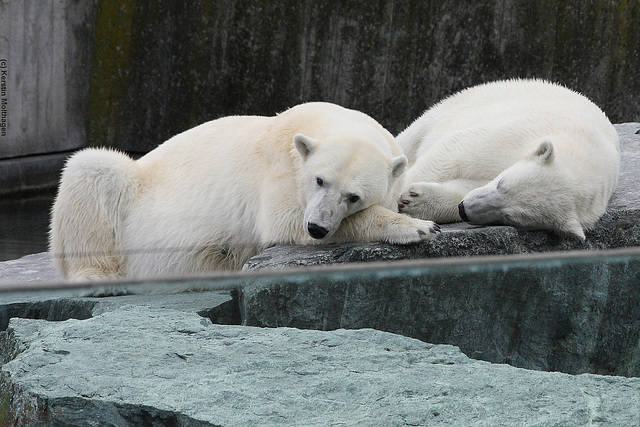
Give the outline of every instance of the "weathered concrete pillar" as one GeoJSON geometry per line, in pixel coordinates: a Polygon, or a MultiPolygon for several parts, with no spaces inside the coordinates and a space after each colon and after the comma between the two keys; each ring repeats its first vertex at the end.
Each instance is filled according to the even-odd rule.
{"type": "Polygon", "coordinates": [[[97,1],[76,2],[68,0],[28,1],[9,0],[0,3],[0,93],[2,117],[0,132],[0,158],[57,152],[77,148],[86,143],[86,114],[88,102],[90,69],[93,44],[93,31],[97,1]]]}
{"type": "Polygon", "coordinates": [[[13,191],[34,189],[55,184],[64,155],[54,154],[83,147],[86,143],[88,100],[97,0],[78,2],[69,0],[27,1],[8,0],[0,3],[0,194],[13,191]]]}

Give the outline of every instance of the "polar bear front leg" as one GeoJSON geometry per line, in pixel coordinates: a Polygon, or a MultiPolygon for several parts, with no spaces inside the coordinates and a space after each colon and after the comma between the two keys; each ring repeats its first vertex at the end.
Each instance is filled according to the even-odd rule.
{"type": "Polygon", "coordinates": [[[354,214],[344,219],[335,236],[338,240],[357,241],[382,241],[395,244],[404,244],[433,239],[440,233],[440,227],[432,221],[425,221],[400,214],[378,205],[373,205],[368,208],[354,214]]]}
{"type": "Polygon", "coordinates": [[[462,221],[458,212],[458,205],[469,191],[485,185],[488,181],[486,180],[476,180],[458,179],[441,183],[433,182],[416,182],[412,184],[402,193],[398,202],[398,207],[399,211],[412,217],[444,223],[458,222],[462,221]]]}

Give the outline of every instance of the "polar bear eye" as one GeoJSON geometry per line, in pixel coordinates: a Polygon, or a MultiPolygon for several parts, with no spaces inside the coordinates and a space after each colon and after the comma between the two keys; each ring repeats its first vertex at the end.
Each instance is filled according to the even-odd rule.
{"type": "Polygon", "coordinates": [[[316,181],[317,185],[320,187],[322,187],[324,184],[324,182],[322,178],[318,177],[317,176],[316,181]]]}
{"type": "Polygon", "coordinates": [[[349,202],[352,203],[357,203],[360,199],[361,198],[357,195],[353,194],[349,196],[349,202]]]}

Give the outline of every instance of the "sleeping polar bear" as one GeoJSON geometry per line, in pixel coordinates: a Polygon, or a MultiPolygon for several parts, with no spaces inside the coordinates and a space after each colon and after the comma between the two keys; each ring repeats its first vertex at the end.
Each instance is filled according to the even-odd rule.
{"type": "Polygon", "coordinates": [[[560,231],[585,240],[584,230],[592,227],[605,211],[609,199],[617,184],[620,156],[618,135],[605,114],[584,96],[558,85],[539,80],[509,80],[485,84],[464,90],[435,105],[397,137],[410,162],[405,188],[399,200],[399,210],[409,215],[442,223],[463,221],[479,225],[499,224],[560,231]]]}
{"type": "Polygon", "coordinates": [[[136,161],[121,153],[102,149],[88,149],[76,153],[66,164],[52,212],[50,247],[57,269],[65,278],[84,279],[190,274],[222,269],[239,269],[249,257],[274,244],[379,240],[394,243],[407,243],[433,238],[438,232],[438,226],[432,222],[408,217],[397,212],[397,199],[402,188],[407,160],[393,136],[366,114],[327,103],[307,103],[292,108],[274,117],[234,116],[211,121],[177,135],[136,161]]]}

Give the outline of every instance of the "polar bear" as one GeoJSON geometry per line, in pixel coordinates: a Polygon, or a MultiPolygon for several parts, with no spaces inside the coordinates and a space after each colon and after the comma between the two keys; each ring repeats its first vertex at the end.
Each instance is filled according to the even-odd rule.
{"type": "Polygon", "coordinates": [[[548,229],[585,239],[584,230],[592,227],[605,211],[609,199],[617,183],[620,158],[618,135],[606,115],[594,104],[582,95],[561,86],[541,80],[519,79],[488,83],[466,89],[433,106],[396,138],[410,161],[405,188],[399,200],[399,211],[415,217],[445,223],[463,220],[476,225],[502,224],[527,228],[548,229]]]}
{"type": "Polygon", "coordinates": [[[368,115],[328,103],[305,103],[272,117],[232,116],[211,121],[177,135],[136,161],[119,152],[103,149],[86,149],[73,155],[66,164],[52,212],[50,246],[57,268],[66,279],[89,279],[193,274],[216,270],[240,268],[248,258],[274,244],[357,241],[382,241],[401,244],[433,238],[439,231],[437,224],[397,213],[397,200],[403,185],[407,159],[392,135],[368,115]]]}

